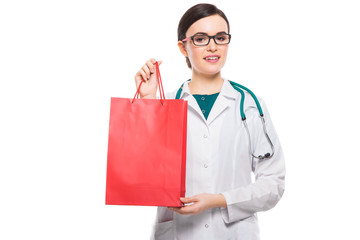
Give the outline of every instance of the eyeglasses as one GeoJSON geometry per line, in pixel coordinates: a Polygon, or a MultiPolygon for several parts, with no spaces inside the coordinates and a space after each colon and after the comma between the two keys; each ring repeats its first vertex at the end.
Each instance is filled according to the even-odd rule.
{"type": "Polygon", "coordinates": [[[219,45],[225,45],[230,43],[231,35],[226,33],[221,33],[213,36],[211,36],[204,34],[195,34],[194,36],[188,37],[182,40],[183,42],[186,41],[192,40],[194,45],[197,46],[204,46],[208,45],[211,39],[214,39],[214,42],[219,45]]]}

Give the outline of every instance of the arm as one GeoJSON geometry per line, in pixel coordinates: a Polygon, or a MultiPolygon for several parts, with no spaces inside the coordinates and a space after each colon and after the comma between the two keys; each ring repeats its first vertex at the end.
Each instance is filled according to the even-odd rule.
{"type": "MultiPolygon", "coordinates": [[[[285,170],[284,159],[279,140],[273,127],[268,113],[265,104],[262,103],[268,133],[275,147],[275,155],[270,159],[259,161],[254,160],[254,173],[257,181],[245,187],[238,188],[227,191],[220,194],[214,194],[204,193],[187,198],[179,199],[184,203],[193,203],[192,205],[176,208],[169,208],[170,210],[183,215],[195,215],[212,208],[220,207],[224,222],[229,223],[249,217],[259,211],[265,211],[274,207],[283,195],[284,190],[285,170]]],[[[264,154],[268,150],[269,146],[262,130],[262,125],[257,112],[253,120],[257,119],[257,121],[250,125],[254,126],[250,131],[253,145],[256,153],[264,154]]]]}
{"type": "MultiPolygon", "coordinates": [[[[251,216],[258,211],[265,211],[274,207],[279,201],[284,193],[285,185],[285,167],[284,158],[280,143],[264,103],[262,101],[261,105],[263,109],[264,113],[267,130],[270,138],[274,144],[275,152],[274,156],[270,159],[261,160],[253,159],[254,163],[253,171],[255,175],[255,182],[243,187],[230,190],[222,193],[226,199],[227,207],[221,209],[224,221],[228,223],[243,219],[251,216]]],[[[262,130],[260,118],[254,116],[252,125],[254,127],[250,129],[252,143],[254,147],[255,155],[263,154],[269,150],[269,145],[262,130]]]]}

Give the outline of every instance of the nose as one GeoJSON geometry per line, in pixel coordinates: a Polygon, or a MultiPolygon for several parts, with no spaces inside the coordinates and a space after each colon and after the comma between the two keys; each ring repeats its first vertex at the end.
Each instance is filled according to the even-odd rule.
{"type": "Polygon", "coordinates": [[[216,51],[217,49],[217,43],[216,45],[215,41],[213,37],[211,40],[210,38],[210,41],[208,45],[208,50],[212,52],[216,51]]]}

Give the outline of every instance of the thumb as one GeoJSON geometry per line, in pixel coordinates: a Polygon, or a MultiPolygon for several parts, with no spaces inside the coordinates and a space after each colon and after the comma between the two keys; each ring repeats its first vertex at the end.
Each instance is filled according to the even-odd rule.
{"type": "Polygon", "coordinates": [[[195,201],[196,200],[190,197],[187,198],[180,198],[181,202],[186,203],[191,203],[195,201]]]}

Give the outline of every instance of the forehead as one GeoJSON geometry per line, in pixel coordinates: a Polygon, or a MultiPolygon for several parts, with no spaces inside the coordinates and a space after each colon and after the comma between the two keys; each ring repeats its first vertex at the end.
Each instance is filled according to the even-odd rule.
{"type": "Polygon", "coordinates": [[[228,34],[228,29],[226,21],[219,15],[213,15],[200,19],[191,25],[189,29],[187,30],[186,35],[186,36],[190,36],[194,35],[198,32],[203,32],[208,34],[209,35],[214,35],[218,33],[219,32],[227,32],[228,34]]]}

